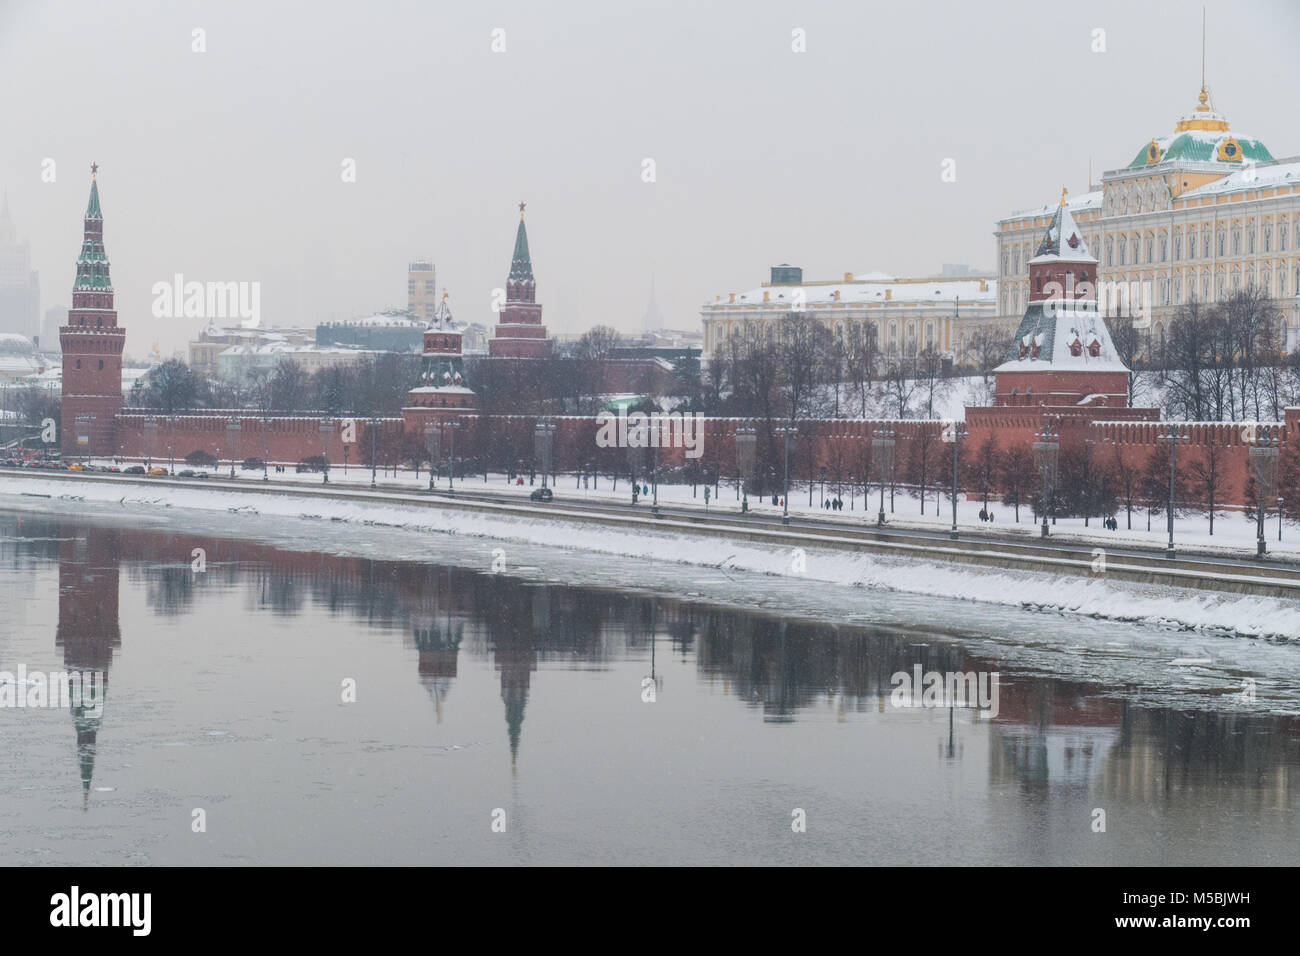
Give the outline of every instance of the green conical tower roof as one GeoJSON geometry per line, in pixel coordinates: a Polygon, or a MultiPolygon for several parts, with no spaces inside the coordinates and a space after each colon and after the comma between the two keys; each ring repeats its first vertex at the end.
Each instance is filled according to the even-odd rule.
{"type": "Polygon", "coordinates": [[[525,203],[520,202],[520,221],[518,227],[509,276],[509,280],[524,281],[533,280],[533,274],[523,213],[525,203]]]}
{"type": "Polygon", "coordinates": [[[85,217],[88,220],[102,220],[102,213],[96,179],[92,178],[92,185],[85,217]]]}
{"type": "Polygon", "coordinates": [[[86,291],[113,292],[110,274],[110,264],[107,258],[103,241],[102,213],[96,179],[92,177],[92,184],[86,212],[82,247],[78,262],[73,292],[86,291]]]}

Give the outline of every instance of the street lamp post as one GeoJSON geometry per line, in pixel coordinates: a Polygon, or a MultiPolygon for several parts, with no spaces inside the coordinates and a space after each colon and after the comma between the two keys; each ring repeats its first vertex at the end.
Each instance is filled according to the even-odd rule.
{"type": "Polygon", "coordinates": [[[146,472],[152,469],[152,459],[158,426],[157,419],[153,416],[148,416],[144,424],[144,429],[146,437],[146,472]]]}
{"type": "Polygon", "coordinates": [[[448,481],[448,491],[449,495],[454,494],[454,468],[455,464],[454,445],[455,434],[460,428],[462,423],[459,421],[452,421],[447,424],[449,431],[448,481]]]}
{"type": "Polygon", "coordinates": [[[1278,541],[1281,542],[1282,538],[1283,508],[1284,500],[1282,496],[1278,496],[1277,501],[1278,527],[1278,541]]]}
{"type": "Polygon", "coordinates": [[[1059,455],[1059,429],[1053,424],[1045,423],[1040,431],[1034,434],[1033,454],[1040,476],[1040,509],[1042,521],[1040,537],[1049,537],[1048,517],[1049,504],[1055,489],[1057,464],[1059,455]]]}
{"type": "Polygon", "coordinates": [[[273,420],[268,416],[264,416],[260,418],[260,424],[262,429],[264,449],[263,461],[264,471],[264,482],[269,481],[269,467],[268,463],[269,455],[269,431],[273,420]]]}
{"type": "Polygon", "coordinates": [[[78,445],[86,447],[83,457],[88,463],[91,449],[91,437],[94,414],[84,413],[76,416],[75,420],[77,433],[76,437],[78,445]]]}
{"type": "Polygon", "coordinates": [[[176,426],[178,422],[178,416],[174,415],[169,415],[165,418],[168,424],[168,435],[169,443],[168,447],[169,457],[169,470],[174,476],[175,472],[174,451],[174,446],[176,439],[176,426]]]}
{"type": "Polygon", "coordinates": [[[632,489],[632,505],[638,503],[640,486],[638,480],[637,475],[644,451],[644,443],[648,437],[648,430],[644,423],[633,424],[629,423],[628,432],[628,459],[632,489]]]}
{"type": "Polygon", "coordinates": [[[789,467],[790,441],[791,435],[797,436],[797,427],[792,425],[780,425],[775,428],[775,433],[783,437],[784,443],[783,497],[782,502],[783,507],[782,524],[789,524],[789,467]]]}
{"type": "Polygon", "coordinates": [[[429,485],[428,489],[431,493],[435,488],[435,479],[436,471],[440,457],[441,429],[437,423],[430,422],[424,426],[424,435],[429,458],[429,485]]]}
{"type": "Polygon", "coordinates": [[[737,454],[738,476],[742,496],[741,513],[747,513],[749,509],[748,500],[748,485],[751,479],[754,467],[757,436],[756,430],[751,427],[742,426],[737,428],[735,435],[737,454]]]}
{"type": "Polygon", "coordinates": [[[324,417],[320,421],[318,427],[322,442],[322,458],[323,484],[328,483],[328,471],[329,467],[328,456],[328,445],[330,436],[334,429],[334,424],[332,418],[324,417]]]}
{"type": "Polygon", "coordinates": [[[1157,441],[1167,443],[1170,447],[1170,468],[1167,507],[1167,517],[1168,541],[1166,551],[1166,558],[1173,560],[1176,556],[1174,541],[1174,522],[1176,471],[1176,451],[1179,443],[1190,440],[1190,436],[1183,435],[1175,426],[1174,431],[1157,434],[1157,441]]]}
{"type": "Polygon", "coordinates": [[[967,437],[969,433],[963,423],[954,421],[945,424],[942,435],[944,441],[951,441],[953,447],[952,470],[952,526],[950,532],[950,540],[959,540],[958,521],[958,496],[959,448],[961,440],[967,437]]]}
{"type": "Polygon", "coordinates": [[[542,422],[535,425],[534,436],[535,456],[542,473],[542,489],[548,488],[548,477],[552,467],[551,463],[555,425],[548,422],[542,422]]]}
{"type": "Polygon", "coordinates": [[[379,424],[379,419],[373,416],[367,420],[367,426],[370,432],[372,440],[372,470],[371,489],[376,488],[377,461],[377,436],[379,424]]]}
{"type": "Polygon", "coordinates": [[[226,429],[232,457],[230,476],[233,480],[236,476],[235,472],[236,462],[239,456],[239,452],[242,423],[238,416],[231,416],[227,421],[226,429]]]}
{"type": "Polygon", "coordinates": [[[1263,560],[1267,553],[1264,526],[1267,499],[1272,496],[1274,482],[1277,474],[1279,455],[1278,439],[1269,432],[1260,431],[1248,451],[1248,461],[1255,484],[1257,521],[1257,559],[1263,560]]]}
{"type": "Polygon", "coordinates": [[[873,430],[872,447],[873,456],[880,483],[880,502],[877,524],[882,529],[885,523],[884,497],[886,484],[891,481],[895,454],[895,430],[889,427],[873,430]]]}

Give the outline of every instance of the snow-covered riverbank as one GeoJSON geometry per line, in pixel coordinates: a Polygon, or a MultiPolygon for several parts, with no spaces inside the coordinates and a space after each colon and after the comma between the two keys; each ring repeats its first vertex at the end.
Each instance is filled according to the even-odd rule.
{"type": "Polygon", "coordinates": [[[680,566],[688,587],[692,566],[804,579],[837,586],[872,589],[1061,612],[1109,620],[1291,640],[1300,638],[1300,602],[1274,598],[1234,595],[1039,572],[1000,570],[889,556],[838,551],[793,543],[789,547],[586,523],[580,519],[539,521],[509,509],[472,511],[410,503],[338,500],[311,493],[261,494],[246,485],[238,491],[163,482],[150,485],[8,473],[0,478],[0,505],[17,509],[88,512],[184,509],[313,523],[327,521],[346,525],[378,526],[623,556],[638,561],[680,566]]]}

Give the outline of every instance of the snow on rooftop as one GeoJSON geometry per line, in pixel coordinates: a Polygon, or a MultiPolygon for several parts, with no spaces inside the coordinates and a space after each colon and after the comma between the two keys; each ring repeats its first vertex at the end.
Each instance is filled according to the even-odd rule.
{"type": "Polygon", "coordinates": [[[1300,161],[1266,165],[1248,165],[1218,180],[1192,190],[1182,193],[1179,199],[1194,199],[1200,197],[1245,190],[1256,190],[1286,185],[1300,185],[1300,161]]]}
{"type": "MultiPolygon", "coordinates": [[[[1095,190],[1067,199],[1066,208],[1072,213],[1096,209],[1100,209],[1102,205],[1103,194],[1101,190],[1095,190]]],[[[1044,216],[1053,215],[1059,206],[1058,202],[1051,202],[1043,205],[1015,211],[1010,215],[998,221],[1007,222],[1029,218],[1036,218],[1044,216]]]]}
{"type": "Polygon", "coordinates": [[[474,394],[473,390],[464,386],[448,385],[442,386],[421,386],[410,389],[409,393],[424,394],[430,393],[439,394],[474,394]]]}
{"type": "Polygon", "coordinates": [[[705,307],[748,306],[773,307],[794,302],[796,289],[802,294],[804,304],[808,306],[827,305],[867,305],[889,303],[955,302],[995,304],[998,284],[992,279],[948,279],[897,281],[887,276],[882,280],[866,279],[860,275],[855,282],[805,285],[781,285],[761,287],[737,294],[734,302],[723,300],[707,303],[705,307]],[[764,293],[768,293],[768,301],[764,301],[764,293]]]}
{"type": "Polygon", "coordinates": [[[1037,248],[1034,258],[1030,259],[1030,264],[1057,261],[1094,263],[1098,261],[1092,256],[1084,239],[1067,205],[1059,205],[1044,237],[1037,248]]]}
{"type": "Polygon", "coordinates": [[[1008,353],[1008,359],[996,368],[995,372],[1049,371],[1063,369],[1096,372],[1129,372],[1127,368],[1118,357],[1104,320],[1092,302],[1086,307],[1063,303],[1054,307],[1051,302],[1032,306],[1023,319],[1008,353]],[[1094,346],[1099,353],[1095,356],[1091,354],[1094,346]],[[1023,357],[1011,357],[1024,352],[1023,357]]]}

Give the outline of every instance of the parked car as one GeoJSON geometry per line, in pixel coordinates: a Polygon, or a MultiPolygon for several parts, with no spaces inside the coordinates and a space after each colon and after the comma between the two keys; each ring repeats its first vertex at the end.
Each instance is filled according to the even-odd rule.
{"type": "Polygon", "coordinates": [[[153,467],[148,470],[147,474],[154,476],[165,476],[169,474],[166,468],[158,467],[153,467]]]}
{"type": "Polygon", "coordinates": [[[530,501],[549,502],[553,500],[553,493],[550,487],[541,487],[534,490],[530,495],[530,501]]]}
{"type": "Polygon", "coordinates": [[[134,465],[126,468],[123,473],[127,474],[142,475],[146,473],[145,469],[143,465],[134,465]]]}
{"type": "Polygon", "coordinates": [[[197,477],[199,473],[191,469],[184,469],[177,473],[179,477],[186,478],[192,478],[197,477]]]}

